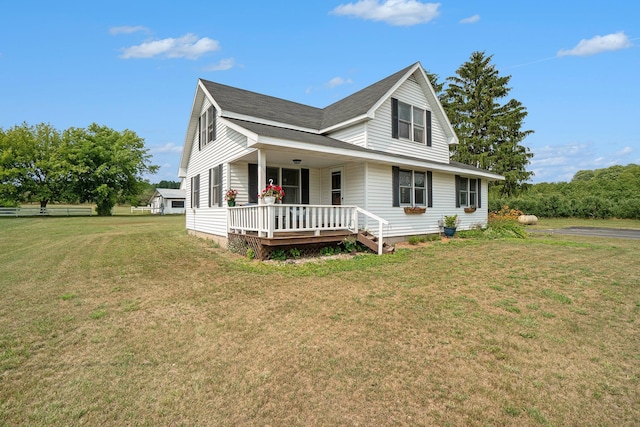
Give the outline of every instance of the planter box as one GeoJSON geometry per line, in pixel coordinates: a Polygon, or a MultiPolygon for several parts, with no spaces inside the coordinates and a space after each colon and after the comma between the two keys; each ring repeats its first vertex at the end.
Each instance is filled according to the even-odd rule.
{"type": "Polygon", "coordinates": [[[426,212],[426,208],[422,207],[404,207],[404,212],[407,214],[422,214],[426,212]]]}
{"type": "Polygon", "coordinates": [[[476,211],[476,208],[474,207],[466,207],[468,208],[464,208],[464,212],[467,213],[472,213],[476,211]]]}

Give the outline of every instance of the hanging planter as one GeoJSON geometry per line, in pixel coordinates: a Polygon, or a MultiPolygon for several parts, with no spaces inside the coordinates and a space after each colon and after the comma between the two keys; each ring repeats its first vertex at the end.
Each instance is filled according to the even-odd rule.
{"type": "Polygon", "coordinates": [[[426,212],[426,208],[424,207],[404,207],[404,212],[407,214],[422,214],[426,212]]]}

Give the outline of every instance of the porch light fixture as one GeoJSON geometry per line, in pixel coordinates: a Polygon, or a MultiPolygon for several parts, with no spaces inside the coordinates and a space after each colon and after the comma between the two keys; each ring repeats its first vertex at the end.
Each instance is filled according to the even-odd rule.
{"type": "Polygon", "coordinates": [[[293,159],[293,163],[297,165],[300,164],[302,160],[300,159],[293,159]]]}

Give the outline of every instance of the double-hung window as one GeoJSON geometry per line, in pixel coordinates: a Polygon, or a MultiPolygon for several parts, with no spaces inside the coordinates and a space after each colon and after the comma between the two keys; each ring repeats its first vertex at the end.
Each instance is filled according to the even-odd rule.
{"type": "Polygon", "coordinates": [[[286,204],[296,204],[300,203],[300,177],[301,171],[298,169],[292,169],[273,167],[267,167],[267,182],[272,180],[274,185],[280,185],[284,191],[285,195],[282,202],[286,204]]]}
{"type": "Polygon", "coordinates": [[[218,206],[222,206],[222,173],[223,165],[219,165],[219,166],[209,169],[209,207],[218,206]]]}
{"type": "Polygon", "coordinates": [[[200,181],[200,176],[199,174],[191,178],[191,208],[199,208],[200,181]]]}
{"type": "Polygon", "coordinates": [[[396,139],[403,139],[432,146],[431,135],[431,112],[427,110],[405,103],[392,97],[392,137],[396,139]]]}
{"type": "Polygon", "coordinates": [[[481,197],[480,199],[481,189],[481,179],[466,178],[459,176],[455,176],[456,184],[456,207],[480,207],[481,197]]]}
{"type": "Polygon", "coordinates": [[[210,106],[199,118],[199,145],[200,149],[201,149],[216,138],[216,111],[214,106],[210,106]]]}
{"type": "Polygon", "coordinates": [[[392,174],[393,196],[393,206],[427,206],[432,207],[432,176],[431,172],[425,172],[401,169],[398,167],[392,167],[392,174]]]}

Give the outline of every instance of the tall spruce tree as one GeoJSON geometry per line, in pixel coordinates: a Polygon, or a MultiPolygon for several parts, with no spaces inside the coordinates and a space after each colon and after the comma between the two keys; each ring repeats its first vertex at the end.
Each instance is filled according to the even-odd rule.
{"type": "Polygon", "coordinates": [[[441,94],[440,99],[459,138],[459,144],[450,146],[452,160],[492,171],[505,176],[505,181],[494,185],[503,196],[514,195],[533,174],[525,169],[533,155],[528,148],[519,144],[533,130],[522,130],[523,122],[527,114],[526,109],[519,101],[512,99],[503,104],[499,103],[512,90],[507,86],[512,76],[500,76],[498,71],[491,62],[493,56],[486,56],[484,52],[473,52],[469,60],[456,71],[457,75],[447,78],[448,86],[441,94]]]}

